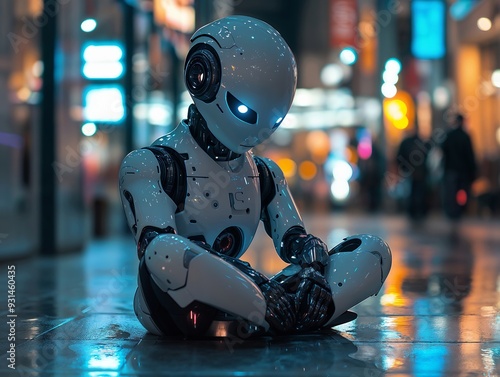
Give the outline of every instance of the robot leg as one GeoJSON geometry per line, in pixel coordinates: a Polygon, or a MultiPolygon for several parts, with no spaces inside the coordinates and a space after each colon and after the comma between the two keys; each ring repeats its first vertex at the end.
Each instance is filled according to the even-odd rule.
{"type": "MultiPolygon", "coordinates": [[[[331,288],[334,306],[334,311],[329,320],[325,323],[324,327],[330,327],[353,320],[358,316],[348,310],[365,299],[378,293],[390,271],[392,262],[392,257],[390,248],[383,240],[375,236],[363,234],[347,237],[339,244],[329,251],[330,258],[325,270],[325,277],[331,288]]],[[[271,279],[283,284],[292,281],[302,269],[297,265],[290,265],[271,279]]]]}
{"type": "Polygon", "coordinates": [[[335,306],[335,310],[332,316],[325,326],[332,326],[338,323],[338,319],[352,307],[369,297],[377,294],[381,288],[390,271],[392,263],[392,255],[389,247],[380,237],[364,234],[347,237],[339,244],[329,251],[330,259],[325,272],[325,276],[330,285],[335,306]]]}
{"type": "Polygon", "coordinates": [[[184,238],[174,234],[164,234],[156,237],[147,247],[139,267],[139,287],[136,294],[134,307],[137,316],[146,329],[155,334],[171,335],[180,333],[190,336],[228,336],[226,332],[234,330],[235,322],[252,324],[253,328],[266,332],[270,325],[265,321],[266,303],[261,291],[253,281],[241,271],[210,252],[184,238]]]}

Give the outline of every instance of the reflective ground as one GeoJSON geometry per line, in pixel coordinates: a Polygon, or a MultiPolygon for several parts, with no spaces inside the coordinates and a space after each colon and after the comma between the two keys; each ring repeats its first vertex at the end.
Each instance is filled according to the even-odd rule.
{"type": "MultiPolygon", "coordinates": [[[[9,353],[0,359],[0,376],[160,376],[383,376],[500,376],[500,222],[489,220],[467,220],[455,228],[436,218],[415,229],[402,217],[363,217],[339,215],[305,220],[308,230],[333,245],[349,234],[374,233],[386,239],[393,250],[393,268],[380,294],[354,308],[359,316],[355,321],[337,327],[330,331],[306,335],[249,340],[186,340],[175,338],[159,338],[145,333],[133,314],[132,300],[136,282],[136,255],[132,237],[92,242],[84,253],[60,257],[24,260],[2,265],[2,302],[7,303],[7,273],[9,264],[16,266],[15,317],[10,316],[5,304],[1,306],[0,345],[3,353],[11,349],[9,335],[15,330],[15,370],[9,368],[9,353]],[[15,328],[7,324],[14,318],[15,328]]],[[[244,257],[256,267],[270,276],[285,265],[273,254],[271,243],[260,230],[251,249],[244,257]]]]}

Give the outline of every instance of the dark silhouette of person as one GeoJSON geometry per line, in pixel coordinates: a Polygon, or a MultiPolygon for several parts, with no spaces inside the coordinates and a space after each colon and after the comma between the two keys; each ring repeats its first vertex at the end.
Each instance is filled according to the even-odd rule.
{"type": "Polygon", "coordinates": [[[477,168],[474,150],[470,136],[464,129],[465,119],[462,114],[457,114],[452,125],[453,129],[449,130],[441,146],[443,162],[443,204],[445,213],[448,218],[452,220],[457,220],[461,218],[470,199],[471,186],[477,175],[477,168]]]}
{"type": "Polygon", "coordinates": [[[403,178],[408,180],[409,186],[409,193],[405,205],[408,215],[412,220],[417,221],[421,220],[427,215],[427,180],[428,176],[427,159],[430,148],[428,144],[418,135],[418,126],[416,123],[407,136],[402,141],[399,147],[396,158],[398,166],[398,171],[405,175],[403,178]]]}
{"type": "Polygon", "coordinates": [[[370,213],[375,213],[380,209],[382,202],[382,184],[386,168],[386,162],[383,154],[375,140],[373,140],[372,147],[372,153],[368,159],[359,159],[360,179],[360,183],[363,190],[367,208],[370,213]]]}

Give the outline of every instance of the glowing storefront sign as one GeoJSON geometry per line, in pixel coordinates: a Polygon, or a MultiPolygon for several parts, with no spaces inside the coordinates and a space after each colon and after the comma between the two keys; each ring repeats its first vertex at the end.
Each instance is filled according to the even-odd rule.
{"type": "Polygon", "coordinates": [[[445,54],[446,50],[445,41],[445,21],[446,13],[444,0],[414,0],[411,5],[412,15],[412,36],[411,49],[414,56],[419,59],[435,59],[442,58],[445,54]]]}
{"type": "Polygon", "coordinates": [[[83,76],[88,79],[105,79],[117,79],[123,76],[125,70],[122,60],[124,55],[122,47],[116,43],[92,43],[85,46],[83,49],[82,55],[84,63],[82,69],[83,76]]]}
{"type": "Polygon", "coordinates": [[[124,95],[122,87],[118,85],[104,85],[100,86],[94,86],[88,87],[84,93],[84,101],[83,116],[85,121],[92,122],[117,123],[123,120],[125,116],[124,95]]]}

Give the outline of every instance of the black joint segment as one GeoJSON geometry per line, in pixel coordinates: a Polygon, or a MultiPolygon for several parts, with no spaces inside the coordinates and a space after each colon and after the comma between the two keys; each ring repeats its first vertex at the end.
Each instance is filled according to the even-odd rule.
{"type": "Polygon", "coordinates": [[[232,151],[218,140],[209,129],[205,120],[194,104],[189,106],[188,115],[189,129],[191,134],[198,144],[213,160],[220,161],[231,161],[241,156],[242,155],[232,151]]]}
{"type": "Polygon", "coordinates": [[[137,244],[137,248],[138,258],[141,259],[147,247],[154,238],[161,234],[175,234],[175,229],[169,226],[163,229],[151,226],[148,226],[142,229],[141,235],[137,244]]]}
{"type": "Polygon", "coordinates": [[[263,209],[267,208],[267,207],[275,196],[276,194],[276,190],[273,177],[269,169],[265,163],[260,157],[254,156],[254,160],[256,164],[259,174],[260,187],[261,195],[261,205],[263,209]]]}
{"type": "Polygon", "coordinates": [[[165,335],[180,335],[181,332],[173,320],[170,314],[158,299],[155,294],[154,283],[147,268],[144,258],[141,258],[139,266],[139,280],[144,299],[149,309],[151,318],[160,331],[165,335]]]}
{"type": "Polygon", "coordinates": [[[187,176],[184,161],[189,157],[184,154],[182,155],[173,149],[165,146],[155,145],[143,148],[151,151],[155,156],[157,158],[160,169],[161,181],[162,188],[177,206],[176,213],[180,212],[184,209],[185,199],[187,192],[187,176]]]}
{"type": "Polygon", "coordinates": [[[288,229],[285,233],[282,240],[282,247],[280,251],[280,255],[286,262],[291,263],[292,261],[292,257],[296,257],[302,250],[303,245],[306,237],[307,237],[307,233],[302,226],[295,226],[288,229]]]}

